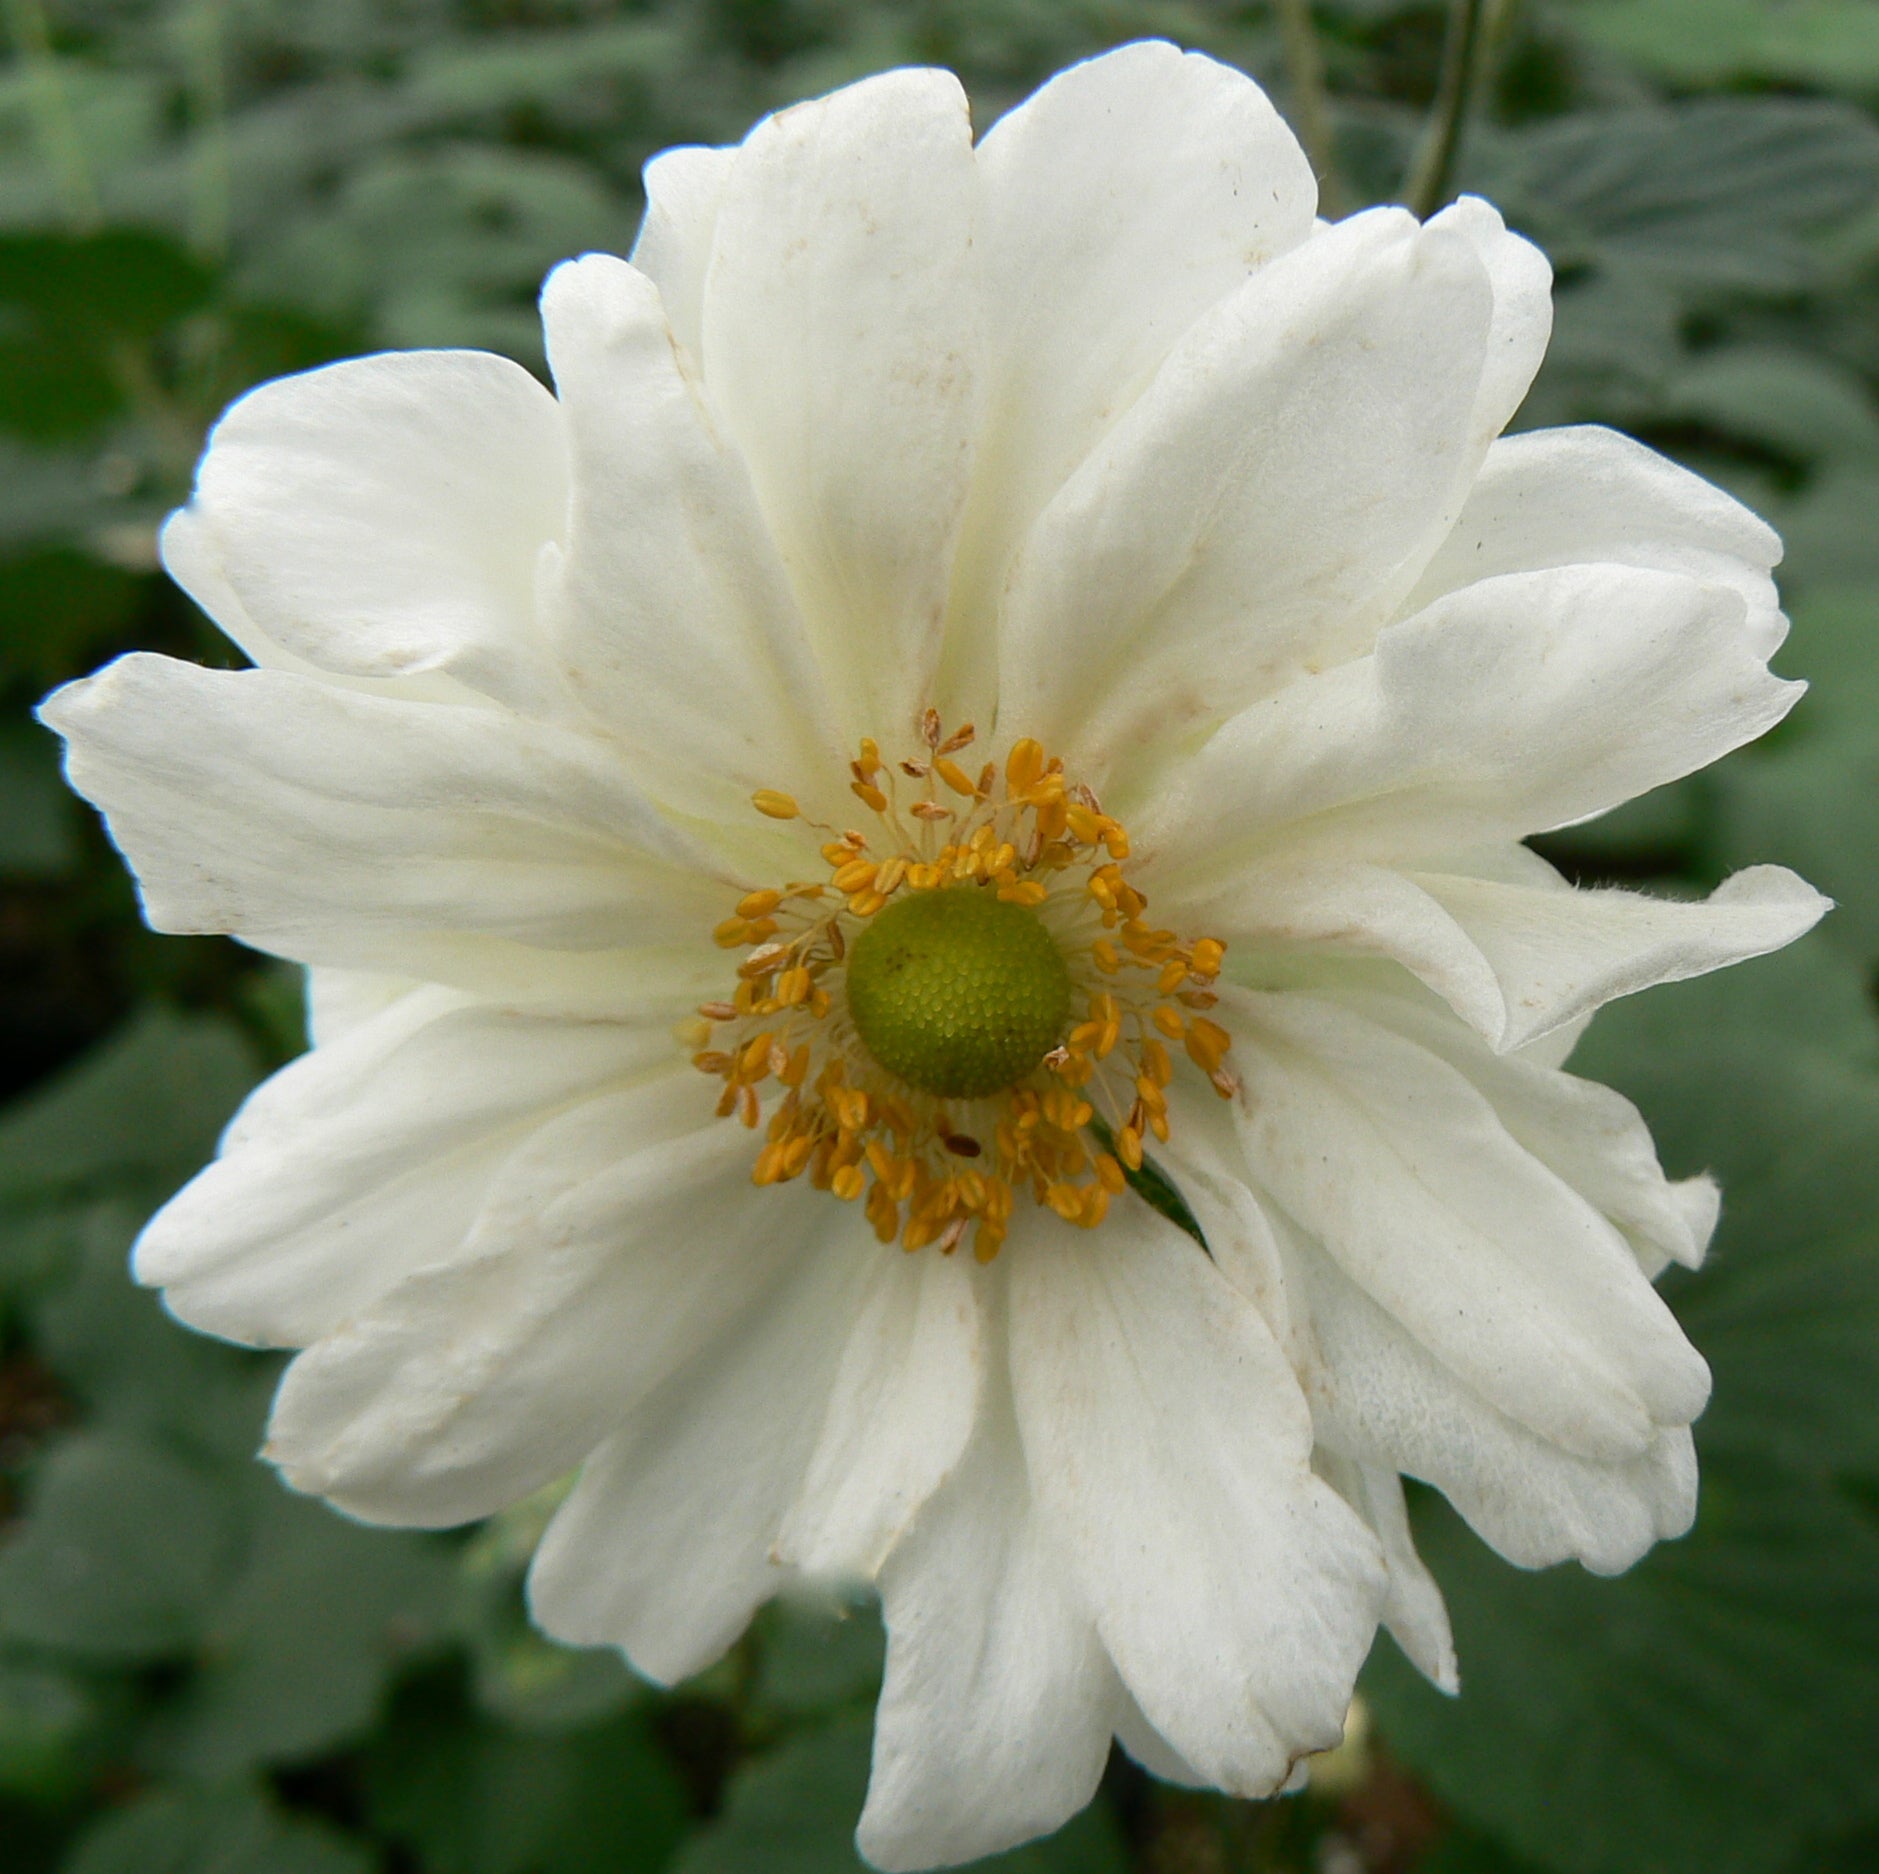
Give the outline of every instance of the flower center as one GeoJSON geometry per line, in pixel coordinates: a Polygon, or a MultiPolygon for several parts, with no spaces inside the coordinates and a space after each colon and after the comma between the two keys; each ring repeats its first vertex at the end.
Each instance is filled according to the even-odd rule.
{"type": "Polygon", "coordinates": [[[1036,1069],[1067,1027],[1073,994],[1070,973],[1054,938],[1035,911],[970,884],[903,896],[880,912],[856,940],[847,963],[848,1010],[862,1045],[880,1066],[923,1092],[949,1099],[973,1099],[1008,1088],[1036,1069]]]}
{"type": "Polygon", "coordinates": [[[975,740],[970,724],[947,736],[931,709],[922,722],[925,749],[892,765],[864,738],[849,781],[873,828],[840,830],[805,819],[793,797],[763,789],[752,802],[768,818],[814,826],[826,875],[748,891],[713,936],[721,948],[745,950],[730,997],[703,1005],[685,1034],[697,1068],[723,1081],[717,1112],[766,1133],[752,1170],[760,1187],[804,1177],[845,1202],[862,1199],[879,1240],[953,1252],[970,1229],[979,1261],[995,1257],[1023,1192],[1071,1223],[1094,1228],[1144,1159],[1145,1136],[1166,1142],[1174,1041],[1223,1098],[1238,1088],[1225,1059],[1231,1037],[1206,1016],[1225,946],[1149,926],[1144,895],[1123,876],[1130,852],[1126,830],[1030,738],[973,776],[952,759],[975,740]]]}

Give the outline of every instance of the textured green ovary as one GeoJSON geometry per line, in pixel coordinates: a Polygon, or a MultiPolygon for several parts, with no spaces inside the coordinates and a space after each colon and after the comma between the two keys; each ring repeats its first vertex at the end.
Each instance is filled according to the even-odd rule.
{"type": "Polygon", "coordinates": [[[1073,989],[1064,959],[1045,925],[1031,908],[1001,901],[990,888],[964,886],[908,894],[878,913],[850,950],[847,977],[848,1008],[862,1043],[881,1066],[916,1088],[944,1098],[975,1098],[1009,1087],[1032,1071],[1061,1038],[1068,1021],[1073,989]]]}

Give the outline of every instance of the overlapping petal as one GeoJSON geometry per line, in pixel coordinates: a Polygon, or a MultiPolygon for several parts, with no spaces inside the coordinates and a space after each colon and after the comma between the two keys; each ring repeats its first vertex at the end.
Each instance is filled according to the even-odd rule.
{"type": "Polygon", "coordinates": [[[1377,210],[1336,225],[1268,264],[1185,334],[1147,388],[1042,513],[1012,573],[1000,643],[1000,718],[1071,752],[1080,772],[1102,779],[1132,742],[1188,735],[1299,674],[1362,649],[1452,521],[1473,447],[1471,415],[1493,316],[1493,291],[1474,243],[1455,231],[1420,227],[1403,211],[1377,210]]]}
{"type": "Polygon", "coordinates": [[[932,1497],[881,1573],[880,1587],[888,1636],[886,1675],[877,1714],[872,1777],[859,1831],[860,1847],[874,1866],[895,1871],[972,1860],[1053,1829],[1088,1802],[1101,1775],[1124,1695],[1072,1578],[1070,1561],[1037,1509],[1002,1366],[995,1365],[973,1440],[953,1477],[932,1497]]]}
{"type": "Polygon", "coordinates": [[[675,351],[659,292],[645,275],[611,257],[595,255],[557,268],[544,289],[542,309],[550,358],[567,423],[574,474],[565,556],[554,556],[552,643],[577,694],[614,733],[636,776],[693,815],[710,808],[736,825],[748,824],[751,791],[776,787],[813,802],[841,771],[840,746],[803,622],[744,467],[675,351]]]}
{"type": "Polygon", "coordinates": [[[263,633],[299,658],[335,673],[382,678],[445,671],[505,702],[544,706],[556,695],[553,671],[535,628],[534,591],[539,553],[562,533],[570,484],[566,439],[556,402],[528,372],[510,361],[480,352],[417,352],[365,357],[263,385],[236,403],[216,427],[200,467],[191,512],[206,529],[225,579],[263,633]]]}
{"type": "Polygon", "coordinates": [[[317,1047],[255,1090],[231,1124],[216,1159],[150,1221],[136,1247],[137,1278],[165,1289],[170,1310],[200,1328],[259,1345],[302,1346],[329,1334],[422,1266],[447,1262],[463,1247],[492,1182],[525,1138],[570,1105],[671,1062],[668,1021],[557,1019],[497,1008],[450,991],[425,986],[317,1047]]]}
{"type": "Polygon", "coordinates": [[[231,933],[298,959],[452,979],[450,950],[476,938],[579,952],[681,944],[688,954],[716,916],[733,869],[658,815],[599,743],[504,712],[389,699],[279,671],[216,672],[136,653],[48,700],[44,717],[66,737],[72,784],[101,807],[140,880],[146,915],[159,930],[231,933]]]}
{"type": "Polygon", "coordinates": [[[999,594],[1014,552],[1049,499],[1134,402],[1187,327],[1272,258],[1298,245],[1311,231],[1317,187],[1301,147],[1258,87],[1238,71],[1162,42],[1144,42],[1071,67],[997,122],[976,149],[984,193],[983,253],[988,386],[972,496],[951,598],[942,689],[950,715],[987,720],[993,703],[999,594]]]}
{"type": "Polygon", "coordinates": [[[1033,1487],[1115,1666],[1152,1726],[1215,1787],[1266,1795],[1284,1783],[1298,1757],[1338,1741],[1351,1681],[1368,1647],[1384,1585],[1376,1543],[1340,1498],[1309,1471],[1310,1425],[1294,1378],[1262,1317],[1187,1237],[1142,1204],[1129,1205],[1091,1236],[1040,1219],[1010,1271],[1012,1372],[1019,1426],[1033,1487]]]}
{"type": "Polygon", "coordinates": [[[1738,590],[1674,574],[1615,565],[1575,565],[1483,579],[1384,629],[1372,653],[1298,682],[1235,716],[1171,776],[1141,832],[1170,890],[1191,890],[1204,873],[1281,851],[1302,861],[1366,861],[1407,867],[1574,823],[1702,766],[1766,731],[1792,707],[1805,686],[1773,677],[1738,590]]]}
{"type": "Polygon", "coordinates": [[[981,198],[965,95],[950,73],[911,70],[886,74],[764,120],[740,149],[723,185],[704,288],[700,345],[706,385],[746,458],[848,736],[908,734],[932,692],[948,583],[979,423],[984,335],[977,260],[981,198]]]}

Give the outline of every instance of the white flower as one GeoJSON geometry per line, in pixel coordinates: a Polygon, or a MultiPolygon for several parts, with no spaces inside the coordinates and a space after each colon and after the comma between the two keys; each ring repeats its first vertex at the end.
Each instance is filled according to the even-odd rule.
{"type": "Polygon", "coordinates": [[[1319,224],[1303,155],[1256,86],[1219,64],[1146,43],[1067,71],[974,145],[950,75],[899,70],[764,121],[741,147],[660,156],[633,263],[595,255],[556,270],[542,297],[556,396],[515,365],[473,352],[374,356],[260,388],[227,414],[163,543],[168,567],[260,668],[230,674],[134,655],[50,702],[78,787],[107,812],[159,930],[227,933],[311,967],[315,1048],[252,1096],[213,1164],[148,1226],[136,1265],[185,1321],[244,1342],[294,1347],[268,1449],[291,1481],[372,1520],[438,1526],[484,1515],[580,1465],[532,1573],[542,1625],[670,1680],[698,1671],[796,1574],[877,1581],[891,1638],[862,1847],[888,1869],[970,1858],[1055,1826],[1090,1797],[1112,1735],[1159,1772],[1260,1795],[1333,1741],[1379,1617],[1438,1682],[1455,1680],[1444,1608],[1409,1544],[1398,1473],[1429,1479],[1512,1561],[1621,1569],[1693,1514],[1692,1422],[1709,1382],[1650,1278],[1703,1252],[1714,1188],[1666,1182],[1636,1113],[1560,1064],[1600,1002],[1786,944],[1824,905],[1791,874],[1758,867],[1697,904],[1570,888],[1519,842],[1701,767],[1782,717],[1774,535],[1721,492],[1598,428],[1498,438],[1542,357],[1549,271],[1482,201],[1319,224]],[[1145,1147],[1203,1226],[1206,1252],[1123,1183],[1145,1147]]]}

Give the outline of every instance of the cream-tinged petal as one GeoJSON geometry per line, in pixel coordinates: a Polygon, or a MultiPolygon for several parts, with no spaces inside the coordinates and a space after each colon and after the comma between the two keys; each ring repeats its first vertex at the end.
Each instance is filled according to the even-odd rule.
{"type": "Polygon", "coordinates": [[[114,838],[138,874],[147,919],[160,931],[231,933],[302,960],[412,972],[409,940],[437,930],[582,951],[692,942],[720,916],[728,869],[657,814],[631,786],[603,744],[498,711],[396,701],[277,671],[216,672],[136,653],[53,695],[42,713],[67,740],[71,784],[106,812],[114,838]]]}
{"type": "Polygon", "coordinates": [[[1084,1234],[1042,1216],[1011,1248],[1011,1374],[1031,1482],[1117,1670],[1155,1729],[1212,1784],[1239,1794],[1266,1795],[1284,1783],[1298,1757],[1338,1740],[1353,1679],[1370,1644],[1384,1583],[1376,1544],[1341,1499],[1310,1472],[1310,1421],[1295,1380],[1263,1319],[1186,1235],[1132,1198],[1113,1207],[1102,1229],[1084,1234]]]}
{"type": "Polygon", "coordinates": [[[1564,1448],[1606,1464],[1639,1455],[1660,1425],[1688,1423],[1707,1401],[1708,1371],[1644,1275],[1623,1236],[1604,1216],[1511,1137],[1488,1099],[1448,1062],[1358,1014],[1318,996],[1227,993],[1235,1063],[1248,1090],[1238,1104],[1241,1137],[1255,1185],[1319,1242],[1345,1273],[1435,1356],[1502,1411],[1564,1448]]]}
{"type": "Polygon", "coordinates": [[[1273,257],[1299,244],[1311,231],[1317,188],[1304,152],[1261,90],[1233,68],[1158,41],[1132,44],[1065,70],[996,123],[977,146],[985,199],[983,247],[988,342],[986,417],[948,625],[948,697],[960,714],[985,721],[992,699],[996,603],[1013,554],[1033,520],[1082,459],[1131,405],[1186,327],[1273,257]]]}
{"type": "Polygon", "coordinates": [[[296,1488],[320,1494],[365,1519],[434,1527],[473,1519],[528,1494],[579,1462],[664,1384],[765,1303],[790,1266],[829,1229],[827,1200],[808,1190],[765,1191],[750,1184],[748,1134],[714,1119],[704,1081],[682,1063],[670,1075],[586,1102],[533,1133],[502,1167],[461,1250],[414,1272],[302,1354],[289,1368],[275,1405],[267,1451],[296,1488]]]}
{"type": "Polygon", "coordinates": [[[1410,615],[1447,594],[1489,577],[1580,564],[1609,563],[1683,574],[1707,584],[1728,585],[1743,595],[1751,640],[1764,658],[1777,648],[1786,629],[1770,572],[1781,556],[1781,544],[1773,529],[1721,489],[1627,436],[1596,426],[1572,426],[1502,438],[1490,449],[1453,531],[1430,562],[1403,608],[1410,615]]]}
{"type": "Polygon", "coordinates": [[[1438,1688],[1453,1695],[1461,1688],[1451,1625],[1441,1589],[1415,1549],[1400,1476],[1393,1465],[1363,1464],[1321,1446],[1314,1459],[1320,1472],[1361,1515],[1377,1537],[1388,1570],[1389,1587],[1381,1621],[1414,1665],[1438,1688]]]}
{"type": "Polygon", "coordinates": [[[958,1464],[977,1415],[984,1364],[979,1283],[965,1258],[883,1252],[875,1258],[855,1307],[807,1474],[776,1542],[778,1558],[810,1574],[872,1578],[915,1514],[958,1464]]]}
{"type": "Polygon", "coordinates": [[[766,1282],[727,1264],[716,1279],[746,1297],[735,1327],[634,1410],[629,1421],[592,1455],[537,1551],[529,1582],[530,1610],[544,1630],[573,1644],[618,1646],[646,1676],[667,1685],[709,1666],[740,1633],[757,1607],[798,1576],[776,1557],[777,1540],[817,1443],[856,1296],[882,1249],[856,1211],[798,1186],[754,1192],[760,1200],[807,1200],[786,1222],[772,1207],[770,1231],[753,1248],[767,1264],[780,1231],[795,1232],[795,1257],[783,1280],[766,1282]]]}
{"type": "Polygon", "coordinates": [[[849,736],[910,737],[937,670],[946,593],[979,420],[983,335],[977,251],[980,198],[965,94],[950,73],[903,69],[766,118],[738,151],[724,188],[705,287],[701,352],[708,391],[745,456],[849,736]]]}
{"type": "Polygon", "coordinates": [[[1574,1558],[1598,1573],[1621,1573],[1657,1542],[1687,1532],[1696,1510],[1696,1467],[1687,1426],[1659,1427],[1632,1457],[1605,1463],[1562,1447],[1499,1411],[1342,1273],[1334,1259],[1312,1245],[1297,1252],[1290,1272],[1301,1298],[1301,1338],[1292,1353],[1322,1438],[1362,1461],[1416,1476],[1438,1487],[1481,1535],[1511,1562],[1537,1568],[1574,1558]]]}
{"type": "Polygon", "coordinates": [[[1308,670],[1366,649],[1405,581],[1450,528],[1472,460],[1469,411],[1481,375],[1493,304],[1487,274],[1470,240],[1379,209],[1320,232],[1270,263],[1184,335],[1148,387],[1046,508],[1013,567],[1000,646],[1000,719],[1065,750],[1078,772],[1098,786],[1141,743],[1189,735],[1308,670]]]}
{"type": "Polygon", "coordinates": [[[252,1093],[229,1126],[216,1159],[152,1218],[135,1247],[134,1268],[140,1282],[164,1288],[170,1311],[199,1328],[253,1344],[299,1347],[333,1332],[424,1264],[444,1263],[462,1249],[492,1179],[525,1138],[568,1105],[673,1061],[669,1021],[559,1021],[475,1003],[448,991],[419,987],[295,1061],[252,1093]]]}
{"type": "Polygon", "coordinates": [[[507,360],[479,352],[415,352],[369,356],[265,384],[236,402],[212,432],[190,508],[210,533],[227,583],[265,636],[319,669],[383,679],[443,672],[509,703],[551,702],[558,690],[534,626],[534,578],[539,551],[563,532],[569,485],[566,439],[556,402],[526,370],[507,360]]]}
{"type": "Polygon", "coordinates": [[[1735,590],[1672,574],[1613,565],[1580,565],[1484,579],[1383,630],[1372,654],[1299,682],[1234,717],[1170,777],[1149,811],[1130,821],[1144,855],[1154,855],[1163,891],[1196,891],[1226,863],[1244,863],[1281,851],[1298,861],[1370,861],[1403,867],[1573,823],[1705,765],[1766,731],[1790,709],[1805,687],[1772,676],[1735,590]]]}
{"type": "Polygon", "coordinates": [[[675,350],[658,290],[644,274],[607,255],[564,264],[550,276],[541,299],[548,351],[565,412],[575,472],[565,555],[556,561],[554,647],[578,695],[619,738],[630,769],[647,789],[693,815],[710,808],[740,823],[750,820],[749,795],[758,788],[782,789],[811,802],[820,791],[847,800],[829,778],[845,772],[838,737],[781,559],[766,530],[746,469],[703,401],[702,385],[675,350]]]}
{"type": "Polygon", "coordinates": [[[1702,901],[1664,899],[1615,888],[1573,890],[1557,879],[1540,883],[1448,873],[1416,873],[1412,882],[1443,908],[1493,972],[1505,1002],[1505,1021],[1499,1032],[1484,1031],[1497,1048],[1513,1049],[1627,994],[1720,969],[1783,947],[1810,930],[1831,903],[1785,867],[1759,866],[1736,873],[1702,901]]]}
{"type": "Polygon", "coordinates": [[[1104,1769],[1112,1727],[1125,1697],[1073,1581],[1070,1563],[1036,1509],[1012,1410],[1000,1349],[978,1425],[959,1470],[926,1505],[885,1566],[879,1581],[889,1640],[885,1679],[877,1713],[872,1775],[857,1840],[869,1863],[890,1873],[975,1860],[1056,1828],[1090,1801],[1104,1769]]]}
{"type": "Polygon", "coordinates": [[[308,1043],[315,1047],[337,1040],[421,985],[416,979],[378,972],[348,969],[336,966],[309,966],[304,974],[308,1043]]]}
{"type": "Polygon", "coordinates": [[[731,149],[684,145],[663,151],[646,163],[642,179],[648,208],[631,255],[632,265],[656,284],[673,334],[696,361],[701,355],[704,294],[718,212],[737,151],[731,149]]]}

